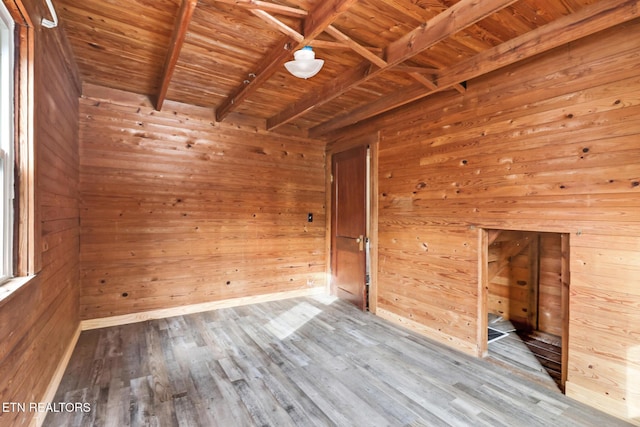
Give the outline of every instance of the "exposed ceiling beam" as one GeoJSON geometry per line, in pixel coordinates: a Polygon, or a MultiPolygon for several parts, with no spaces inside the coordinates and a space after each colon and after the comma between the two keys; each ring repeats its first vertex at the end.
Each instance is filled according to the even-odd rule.
{"type": "Polygon", "coordinates": [[[439,86],[436,91],[426,92],[419,84],[415,84],[400,92],[363,106],[310,129],[310,137],[318,137],[333,131],[396,108],[445,89],[531,57],[630,20],[639,18],[640,10],[636,0],[612,0],[599,2],[586,7],[573,14],[562,17],[552,22],[478,54],[471,58],[442,71],[436,82],[439,86]]]}
{"type": "MultiPolygon", "coordinates": [[[[461,0],[457,4],[438,15],[428,22],[420,26],[385,49],[386,55],[386,65],[377,70],[373,70],[366,74],[361,79],[346,80],[355,76],[351,74],[342,74],[316,91],[309,94],[285,110],[267,120],[267,129],[274,129],[302,115],[314,107],[324,104],[393,67],[416,55],[452,35],[485,18],[500,9],[508,6],[518,0],[461,0]],[[331,92],[332,88],[340,88],[341,92],[331,92]],[[426,27],[429,31],[425,32],[426,27]]],[[[421,85],[429,84],[419,76],[414,76],[414,79],[421,80],[421,85]]],[[[433,83],[428,89],[433,89],[433,83]]]]}
{"type": "Polygon", "coordinates": [[[457,83],[451,86],[460,93],[463,94],[466,92],[466,86],[461,83],[457,83]]]}
{"type": "MultiPolygon", "coordinates": [[[[397,66],[392,69],[395,71],[400,71],[404,72],[408,74],[417,81],[432,90],[436,90],[438,87],[434,80],[429,79],[429,78],[423,74],[430,74],[436,76],[440,71],[436,69],[430,69],[426,68],[405,66],[406,67],[397,66]]],[[[452,87],[459,92],[464,93],[467,89],[461,84],[457,84],[452,87]]]]}
{"type": "MultiPolygon", "coordinates": [[[[428,11],[413,2],[408,2],[405,0],[379,0],[383,3],[393,8],[407,17],[411,18],[420,23],[427,21],[429,17],[442,12],[448,8],[441,0],[430,0],[424,5],[428,11]]],[[[489,42],[494,41],[497,43],[503,41],[498,39],[493,35],[487,31],[482,22],[478,22],[471,33],[462,34],[457,40],[461,44],[466,45],[467,36],[474,34],[470,39],[478,38],[489,42]]]]}
{"type": "Polygon", "coordinates": [[[290,37],[300,43],[304,40],[304,36],[278,19],[266,12],[262,10],[256,9],[251,9],[251,13],[258,17],[282,33],[290,37]]]}
{"type": "Polygon", "coordinates": [[[416,72],[410,72],[409,75],[415,80],[419,83],[431,90],[436,90],[438,87],[436,83],[434,83],[434,81],[420,73],[416,72]]]}
{"type": "Polygon", "coordinates": [[[176,20],[166,59],[164,64],[160,87],[156,101],[156,110],[160,111],[165,100],[169,85],[171,81],[186,35],[187,30],[189,25],[198,0],[183,0],[176,20]]]}
{"type": "MultiPolygon", "coordinates": [[[[434,76],[434,77],[440,74],[440,70],[433,68],[428,68],[412,66],[406,66],[400,65],[393,68],[394,71],[404,72],[411,75],[414,79],[420,82],[420,76],[427,74],[434,76]]],[[[457,84],[452,87],[461,93],[465,93],[466,89],[463,84],[457,84]]],[[[435,84],[435,80],[430,80],[424,85],[428,87],[431,86],[434,90],[438,86],[435,84]]]]}
{"type": "Polygon", "coordinates": [[[370,48],[362,46],[341,32],[331,25],[326,28],[325,32],[333,36],[337,41],[317,40],[305,40],[305,37],[300,33],[275,17],[264,11],[252,8],[251,12],[282,33],[289,36],[301,44],[304,41],[306,45],[328,49],[351,49],[378,66],[385,66],[386,62],[374,53],[375,50],[382,51],[382,49],[370,48]]]}
{"type": "Polygon", "coordinates": [[[339,30],[330,24],[325,30],[325,32],[357,53],[370,62],[381,68],[387,66],[387,62],[383,59],[378,56],[365,47],[361,45],[339,30]]]}
{"type": "Polygon", "coordinates": [[[402,37],[389,45],[386,50],[386,60],[391,64],[399,64],[443,40],[516,2],[518,0],[462,0],[402,37]]]}
{"type": "Polygon", "coordinates": [[[359,0],[324,0],[316,2],[316,5],[304,21],[304,30],[303,32],[307,40],[313,40],[319,35],[341,15],[357,2],[359,0]]]}
{"type": "Polygon", "coordinates": [[[278,70],[282,65],[290,57],[293,46],[297,46],[297,41],[288,36],[283,36],[275,45],[275,47],[263,57],[251,74],[254,78],[248,82],[244,80],[221,105],[216,111],[216,121],[221,122],[227,115],[233,111],[238,104],[242,102],[252,94],[278,70]]]}
{"type": "MultiPolygon", "coordinates": [[[[337,29],[332,26],[330,26],[324,31],[337,40],[341,41],[355,52],[357,53],[375,65],[381,68],[388,67],[388,63],[384,60],[337,29]]],[[[415,80],[422,84],[429,89],[434,89],[437,87],[435,83],[427,77],[420,73],[416,72],[409,72],[408,74],[415,80]]]]}
{"type": "Polygon", "coordinates": [[[257,77],[247,84],[243,83],[235,89],[232,93],[220,106],[216,112],[216,120],[221,121],[241,103],[257,90],[266,81],[290,58],[290,51],[300,48],[317,37],[335,20],[358,0],[325,0],[317,3],[315,8],[309,12],[304,22],[303,41],[298,41],[286,35],[286,40],[281,41],[266,55],[253,73],[257,77]]]}
{"type": "Polygon", "coordinates": [[[324,49],[349,49],[349,47],[339,42],[335,41],[321,40],[317,39],[310,42],[309,45],[313,47],[316,47],[324,49]]]}
{"type": "Polygon", "coordinates": [[[286,6],[259,0],[215,0],[215,2],[229,4],[249,9],[258,9],[276,14],[294,17],[303,18],[308,15],[308,11],[301,9],[286,6]]]}

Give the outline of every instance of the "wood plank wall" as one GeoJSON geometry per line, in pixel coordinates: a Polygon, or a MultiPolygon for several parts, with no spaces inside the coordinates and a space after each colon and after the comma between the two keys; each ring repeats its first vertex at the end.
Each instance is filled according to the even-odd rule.
{"type": "Polygon", "coordinates": [[[86,320],[227,299],[326,286],[324,143],[307,139],[273,136],[252,127],[214,123],[213,110],[166,102],[162,112],[156,112],[145,98],[94,86],[85,86],[80,104],[81,184],[81,317],[86,320]],[[313,213],[313,222],[308,222],[308,213],[313,213]]]}
{"type": "Polygon", "coordinates": [[[556,233],[540,233],[539,237],[540,241],[539,245],[540,249],[539,264],[538,315],[538,330],[562,337],[562,266],[561,235],[556,233]]]}
{"type": "Polygon", "coordinates": [[[521,231],[504,231],[488,246],[488,284],[487,311],[511,321],[515,326],[524,330],[537,330],[560,336],[562,335],[562,324],[561,293],[562,289],[561,272],[562,261],[561,246],[561,235],[557,233],[544,233],[521,231]]]}
{"type": "Polygon", "coordinates": [[[480,353],[482,307],[478,273],[480,228],[543,231],[569,234],[571,262],[569,348],[567,394],[616,415],[640,423],[640,165],[640,24],[637,20],[469,82],[466,94],[446,92],[349,131],[352,136],[380,131],[378,186],[379,207],[378,314],[416,327],[433,338],[472,354],[480,353]]]}
{"type": "MultiPolygon", "coordinates": [[[[0,402],[41,402],[60,362],[79,328],[79,222],[78,195],[79,168],[78,149],[78,101],[80,86],[69,46],[61,28],[49,30],[37,27],[35,31],[35,99],[34,136],[36,163],[36,209],[39,215],[41,232],[39,237],[42,266],[36,277],[0,304],[0,402]]],[[[0,425],[20,426],[29,424],[35,413],[15,411],[0,414],[0,425]]],[[[44,3],[25,1],[33,22],[39,22],[44,3]]]]}
{"type": "Polygon", "coordinates": [[[488,247],[488,270],[489,274],[487,312],[500,316],[522,329],[527,329],[530,309],[530,302],[531,288],[533,284],[530,280],[532,267],[531,250],[534,241],[537,237],[536,233],[517,231],[503,232],[488,247]]]}

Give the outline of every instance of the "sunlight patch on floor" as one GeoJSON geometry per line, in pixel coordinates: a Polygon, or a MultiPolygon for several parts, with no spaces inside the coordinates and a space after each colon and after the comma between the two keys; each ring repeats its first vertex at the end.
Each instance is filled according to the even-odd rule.
{"type": "Polygon", "coordinates": [[[335,296],[324,294],[319,294],[321,295],[316,295],[312,297],[315,301],[319,302],[325,305],[330,305],[335,302],[338,298],[335,296]]]}
{"type": "Polygon", "coordinates": [[[272,333],[281,340],[286,338],[300,328],[317,315],[322,312],[322,310],[306,302],[302,302],[273,319],[266,324],[266,329],[272,333]]]}

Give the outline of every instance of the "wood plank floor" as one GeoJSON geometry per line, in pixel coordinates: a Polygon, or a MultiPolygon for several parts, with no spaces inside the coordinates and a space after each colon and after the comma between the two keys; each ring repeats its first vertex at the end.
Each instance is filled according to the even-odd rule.
{"type": "Polygon", "coordinates": [[[325,297],[291,299],[83,332],[54,400],[58,402],[89,402],[92,411],[84,413],[49,413],[44,426],[398,426],[621,426],[626,424],[536,383],[518,377],[490,362],[466,356],[355,308],[345,302],[325,297]]]}
{"type": "Polygon", "coordinates": [[[489,360],[516,374],[537,382],[551,390],[558,391],[562,389],[561,380],[561,362],[560,337],[555,337],[556,345],[546,344],[552,342],[551,335],[535,332],[529,333],[517,331],[510,321],[501,318],[497,319],[489,315],[489,326],[499,331],[508,332],[507,336],[488,344],[489,360]],[[543,354],[547,350],[547,355],[543,354]]]}
{"type": "Polygon", "coordinates": [[[550,334],[538,331],[526,332],[518,332],[519,337],[536,358],[545,370],[562,391],[562,353],[561,338],[550,334]]]}

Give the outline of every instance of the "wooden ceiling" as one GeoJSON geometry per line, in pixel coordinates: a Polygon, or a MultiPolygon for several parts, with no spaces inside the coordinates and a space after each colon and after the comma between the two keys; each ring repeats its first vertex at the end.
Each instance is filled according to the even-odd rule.
{"type": "Polygon", "coordinates": [[[453,90],[464,93],[466,82],[481,75],[636,17],[639,13],[636,0],[203,0],[53,0],[72,47],[84,82],[147,95],[160,110],[165,99],[212,108],[218,121],[247,116],[275,132],[293,132],[320,138],[332,132],[440,91],[453,90]],[[325,64],[319,74],[307,80],[295,78],[285,70],[284,63],[292,59],[293,51],[310,44],[325,64]]]}

